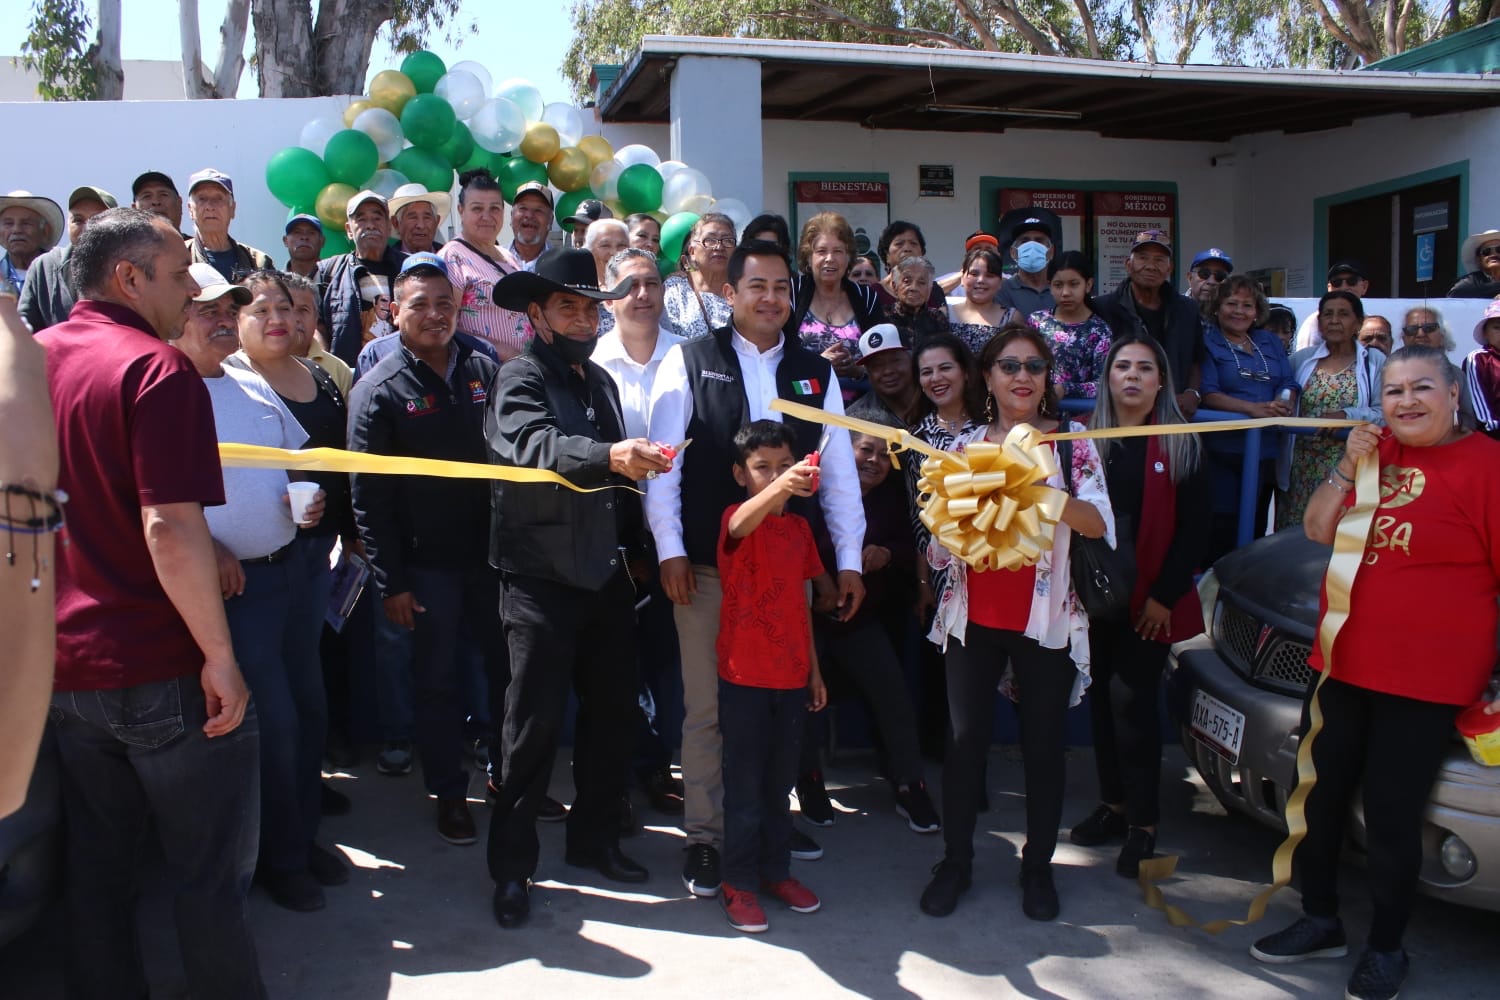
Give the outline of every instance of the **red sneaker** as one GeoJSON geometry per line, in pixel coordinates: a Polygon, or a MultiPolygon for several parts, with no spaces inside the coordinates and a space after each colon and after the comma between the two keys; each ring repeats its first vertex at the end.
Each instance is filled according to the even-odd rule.
{"type": "Polygon", "coordinates": [[[817,911],[821,905],[819,898],[807,887],[794,878],[790,878],[775,883],[763,882],[761,888],[765,892],[783,903],[795,912],[810,913],[817,911]]]}
{"type": "Polygon", "coordinates": [[[758,900],[755,893],[736,889],[727,883],[721,883],[721,901],[729,923],[734,929],[749,933],[763,933],[769,928],[765,913],[758,900]]]}

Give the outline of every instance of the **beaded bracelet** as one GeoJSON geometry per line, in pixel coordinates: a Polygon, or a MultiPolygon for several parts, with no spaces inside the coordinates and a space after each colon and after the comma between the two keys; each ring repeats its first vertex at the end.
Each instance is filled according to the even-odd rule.
{"type": "Polygon", "coordinates": [[[1350,492],[1350,489],[1342,486],[1331,476],[1325,480],[1325,484],[1334,488],[1342,494],[1346,494],[1350,492]]]}
{"type": "Polygon", "coordinates": [[[38,536],[59,531],[66,527],[62,506],[69,499],[63,490],[47,492],[22,484],[0,484],[0,490],[4,496],[4,510],[0,517],[7,534],[8,541],[5,556],[7,566],[15,566],[15,535],[33,535],[33,575],[30,581],[31,593],[40,590],[44,561],[40,556],[38,536]],[[15,497],[28,499],[30,510],[27,516],[18,516],[12,509],[15,497]],[[50,505],[50,511],[38,511],[41,504],[50,505]]]}
{"type": "Polygon", "coordinates": [[[1355,484],[1355,480],[1352,478],[1342,473],[1337,464],[1330,468],[1331,475],[1337,476],[1352,486],[1355,484]]]}

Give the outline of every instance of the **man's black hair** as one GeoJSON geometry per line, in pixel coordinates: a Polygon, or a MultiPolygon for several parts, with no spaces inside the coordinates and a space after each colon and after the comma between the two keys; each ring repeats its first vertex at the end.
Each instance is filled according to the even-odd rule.
{"type": "Polygon", "coordinates": [[[790,427],[781,422],[765,419],[760,419],[742,425],[736,433],[733,442],[737,465],[743,467],[752,455],[761,448],[778,448],[784,446],[795,455],[797,444],[796,436],[790,427]]]}
{"type": "Polygon", "coordinates": [[[156,279],[154,264],[155,256],[167,242],[167,234],[155,222],[161,217],[132,207],[122,207],[108,210],[92,217],[70,252],[68,262],[68,278],[81,297],[96,297],[105,290],[108,277],[120,261],[127,260],[142,271],[148,279],[156,279]]]}
{"type": "Polygon", "coordinates": [[[766,257],[778,259],[786,266],[789,279],[792,275],[791,264],[781,248],[774,242],[761,240],[737,245],[730,257],[728,264],[727,279],[730,286],[737,287],[739,280],[743,277],[748,259],[752,257],[766,257]]]}

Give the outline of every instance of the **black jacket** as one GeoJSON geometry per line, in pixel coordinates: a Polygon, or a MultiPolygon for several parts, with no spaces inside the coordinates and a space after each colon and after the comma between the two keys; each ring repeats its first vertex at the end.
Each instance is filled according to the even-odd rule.
{"type": "MultiPolygon", "coordinates": [[[[354,369],[363,343],[363,328],[361,318],[361,297],[358,280],[361,274],[369,271],[353,251],[320,261],[317,281],[320,287],[319,318],[330,338],[329,351],[354,369]]],[[[395,274],[407,255],[396,246],[387,246],[381,262],[395,274]]]]}
{"type": "MultiPolygon", "coordinates": [[[[841,281],[842,288],[852,307],[856,324],[861,332],[881,322],[878,295],[874,287],[857,284],[844,277],[841,281]]],[[[815,279],[809,273],[799,273],[794,283],[792,298],[792,310],[783,331],[787,337],[794,340],[798,337],[802,323],[808,313],[816,291],[815,279]]]]}
{"type": "MultiPolygon", "coordinates": [[[[493,361],[459,344],[457,362],[450,382],[402,348],[389,354],[354,385],[349,397],[349,451],[483,463],[487,458],[483,433],[484,409],[499,370],[493,361]]],[[[489,531],[488,486],[484,480],[383,474],[352,474],[354,517],[382,596],[392,596],[412,589],[407,567],[444,570],[469,570],[485,565],[484,541],[489,531]]]]}
{"type": "MultiPolygon", "coordinates": [[[[1201,362],[1203,351],[1202,324],[1197,304],[1194,299],[1176,292],[1169,282],[1161,288],[1164,317],[1164,336],[1160,341],[1168,359],[1175,390],[1180,394],[1190,386],[1190,373],[1201,362]]],[[[1150,336],[1150,332],[1140,315],[1130,282],[1127,277],[1115,291],[1097,298],[1093,306],[1110,327],[1114,338],[1135,334],[1150,336]]]]}
{"type": "Polygon", "coordinates": [[[540,578],[596,592],[624,567],[623,546],[631,557],[645,555],[646,536],[639,496],[632,481],[610,471],[610,446],[626,437],[617,387],[606,369],[586,361],[582,378],[539,336],[520,355],[503,365],[485,415],[484,431],[490,463],[554,471],[579,487],[621,486],[630,488],[577,492],[556,484],[490,483],[491,518],[490,563],[503,572],[540,578]]]}
{"type": "Polygon", "coordinates": [[[1469,298],[1493,298],[1500,295],[1500,281],[1491,279],[1485,271],[1473,271],[1460,278],[1449,290],[1448,297],[1469,298]]]}

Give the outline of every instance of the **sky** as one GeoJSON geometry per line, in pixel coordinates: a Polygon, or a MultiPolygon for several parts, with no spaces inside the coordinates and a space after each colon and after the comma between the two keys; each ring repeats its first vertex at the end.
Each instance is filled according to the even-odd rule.
{"type": "MultiPolygon", "coordinates": [[[[568,100],[568,89],[558,69],[571,37],[570,4],[554,0],[464,0],[459,15],[449,23],[467,26],[478,18],[477,33],[447,42],[439,31],[428,44],[449,66],[464,60],[475,60],[488,68],[495,82],[510,77],[526,78],[539,87],[546,102],[568,100]]],[[[181,60],[177,0],[123,0],[122,59],[181,60]]],[[[211,68],[217,58],[220,27],[227,0],[199,0],[199,18],[204,62],[211,68]]],[[[18,54],[30,19],[31,0],[7,0],[26,14],[0,18],[0,57],[18,54]]],[[[377,36],[370,63],[370,74],[389,68],[399,68],[401,57],[393,53],[387,43],[377,36]]],[[[253,70],[246,66],[238,96],[251,99],[259,94],[253,70]]],[[[247,62],[251,48],[247,37],[247,62]]]]}

